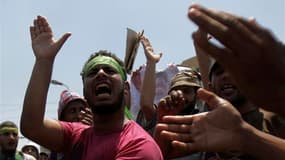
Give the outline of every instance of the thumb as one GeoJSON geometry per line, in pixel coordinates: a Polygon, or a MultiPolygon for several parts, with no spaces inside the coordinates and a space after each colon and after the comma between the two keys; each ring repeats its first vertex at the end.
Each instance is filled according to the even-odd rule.
{"type": "Polygon", "coordinates": [[[155,59],[157,59],[155,61],[156,63],[159,62],[162,56],[162,52],[161,51],[155,59]]]}
{"type": "Polygon", "coordinates": [[[208,104],[210,110],[212,110],[216,108],[223,103],[225,102],[222,102],[226,100],[223,100],[223,99],[219,97],[215,94],[214,93],[201,88],[197,91],[197,94],[198,98],[199,98],[204,101],[208,104]]]}
{"type": "Polygon", "coordinates": [[[72,35],[71,34],[70,32],[66,33],[57,41],[58,48],[60,49],[68,38],[72,35]]]}

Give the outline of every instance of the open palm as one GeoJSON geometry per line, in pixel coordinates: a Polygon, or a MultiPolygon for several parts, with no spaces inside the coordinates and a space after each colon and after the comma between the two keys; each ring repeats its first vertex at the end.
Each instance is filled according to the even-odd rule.
{"type": "Polygon", "coordinates": [[[143,36],[142,35],[141,40],[142,44],[144,48],[145,55],[148,61],[157,62],[155,63],[159,62],[160,59],[162,55],[162,53],[156,54],[154,52],[152,45],[151,46],[149,39],[143,36]]]}
{"type": "Polygon", "coordinates": [[[43,58],[54,59],[54,58],[59,50],[67,39],[71,34],[69,33],[64,34],[61,38],[57,41],[54,39],[52,31],[46,19],[47,18],[41,17],[43,16],[38,16],[37,19],[34,20],[34,26],[31,26],[30,29],[32,43],[32,47],[35,54],[36,58],[40,59],[43,58]]]}

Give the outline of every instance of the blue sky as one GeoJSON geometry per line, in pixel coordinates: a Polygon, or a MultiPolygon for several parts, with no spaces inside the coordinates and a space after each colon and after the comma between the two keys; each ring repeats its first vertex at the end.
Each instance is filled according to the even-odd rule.
{"type": "MultiPolygon", "coordinates": [[[[37,15],[41,15],[47,17],[49,22],[53,29],[56,39],[66,32],[72,32],[72,35],[61,50],[57,57],[54,65],[53,78],[61,81],[69,85],[72,90],[82,93],[82,84],[79,74],[83,64],[90,54],[101,49],[106,49],[115,53],[121,58],[124,59],[126,43],[126,28],[128,27],[138,31],[144,30],[146,35],[150,40],[155,50],[163,52],[163,56],[158,65],[158,69],[163,69],[167,64],[172,63],[180,64],[184,59],[190,58],[195,55],[192,43],[191,34],[197,27],[187,19],[187,11],[190,4],[194,2],[202,4],[208,7],[231,12],[246,17],[255,17],[259,23],[268,28],[281,40],[285,43],[285,0],[279,0],[270,1],[266,0],[236,0],[232,1],[226,0],[203,0],[189,1],[181,0],[177,1],[171,0],[146,0],[142,1],[132,0],[106,0],[102,1],[94,0],[75,1],[71,0],[51,0],[47,1],[39,0],[1,0],[0,5],[0,14],[1,18],[0,33],[0,86],[1,90],[0,95],[0,122],[7,120],[12,120],[18,124],[25,92],[31,73],[34,62],[34,56],[32,51],[29,31],[29,27],[37,15]]],[[[47,117],[56,118],[56,110],[60,92],[63,88],[59,86],[51,86],[49,92],[47,103],[47,117]]],[[[146,62],[142,47],[140,46],[134,66],[136,68],[146,62]]]]}

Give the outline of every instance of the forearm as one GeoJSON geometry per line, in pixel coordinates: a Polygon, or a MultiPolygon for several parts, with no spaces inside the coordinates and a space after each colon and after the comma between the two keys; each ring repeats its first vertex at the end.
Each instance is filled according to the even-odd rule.
{"type": "Polygon", "coordinates": [[[285,140],[276,137],[260,131],[249,125],[244,126],[244,132],[243,141],[242,139],[243,144],[241,149],[243,152],[253,156],[260,160],[266,160],[270,159],[279,160],[284,160],[285,158],[285,140]]]}
{"type": "Polygon", "coordinates": [[[33,133],[41,127],[43,126],[43,121],[45,109],[48,90],[52,72],[53,64],[53,60],[36,60],[30,80],[30,81],[27,88],[24,101],[22,114],[21,119],[21,129],[23,133],[25,136],[33,133]]]}
{"type": "Polygon", "coordinates": [[[154,62],[149,62],[148,60],[146,67],[145,73],[142,85],[140,100],[140,103],[141,109],[144,114],[146,119],[148,120],[152,118],[155,113],[155,109],[154,109],[153,105],[155,94],[155,87],[156,89],[155,80],[155,71],[156,63],[154,62]]]}

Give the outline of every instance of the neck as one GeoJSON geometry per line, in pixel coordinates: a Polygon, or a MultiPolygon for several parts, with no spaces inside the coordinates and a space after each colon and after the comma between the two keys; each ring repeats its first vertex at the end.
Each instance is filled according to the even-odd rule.
{"type": "Polygon", "coordinates": [[[1,153],[3,156],[9,158],[7,157],[11,157],[15,156],[16,150],[11,150],[13,151],[9,150],[10,151],[6,150],[1,150],[1,153]]]}
{"type": "Polygon", "coordinates": [[[125,110],[120,110],[116,112],[111,114],[106,115],[102,115],[94,114],[93,116],[93,120],[94,124],[93,126],[94,130],[99,132],[100,133],[105,133],[103,134],[110,133],[122,130],[123,126],[129,121],[127,117],[125,116],[124,111],[125,110]]]}
{"type": "Polygon", "coordinates": [[[256,105],[251,102],[247,100],[243,103],[244,104],[239,105],[237,109],[238,109],[238,110],[241,114],[245,114],[258,108],[256,105]]]}

